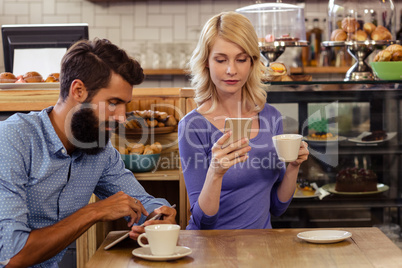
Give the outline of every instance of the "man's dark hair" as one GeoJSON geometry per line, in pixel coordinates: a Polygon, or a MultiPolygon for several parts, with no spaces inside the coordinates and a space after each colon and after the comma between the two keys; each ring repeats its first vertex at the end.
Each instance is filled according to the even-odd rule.
{"type": "Polygon", "coordinates": [[[63,101],[67,98],[71,84],[76,79],[80,79],[84,84],[88,92],[88,96],[86,101],[90,101],[100,89],[108,86],[113,72],[119,75],[131,85],[139,85],[144,79],[143,70],[138,62],[134,59],[128,56],[126,52],[113,44],[108,39],[94,39],[93,41],[85,40],[79,41],[69,48],[67,52],[64,56],[61,62],[60,83],[60,95],[63,101]]]}

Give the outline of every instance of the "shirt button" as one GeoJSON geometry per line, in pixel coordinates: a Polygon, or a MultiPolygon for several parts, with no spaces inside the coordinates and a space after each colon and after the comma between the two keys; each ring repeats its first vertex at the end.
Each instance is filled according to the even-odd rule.
{"type": "Polygon", "coordinates": [[[61,152],[64,154],[65,154],[66,150],[65,152],[65,148],[64,150],[63,148],[61,152]]]}

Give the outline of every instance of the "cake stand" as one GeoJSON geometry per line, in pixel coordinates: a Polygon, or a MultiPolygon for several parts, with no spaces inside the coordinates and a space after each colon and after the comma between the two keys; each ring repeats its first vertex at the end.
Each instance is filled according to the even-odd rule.
{"type": "Polygon", "coordinates": [[[308,42],[306,41],[301,40],[299,41],[283,41],[263,42],[259,42],[259,46],[261,53],[265,58],[267,61],[267,65],[268,67],[270,62],[274,62],[281,55],[282,55],[286,48],[287,47],[304,47],[308,46],[308,42]]]}
{"type": "Polygon", "coordinates": [[[342,47],[346,46],[348,52],[356,61],[354,65],[347,71],[344,81],[360,81],[375,80],[375,77],[370,66],[365,62],[366,58],[376,49],[380,49],[384,46],[399,43],[399,41],[381,40],[377,41],[371,40],[367,40],[365,41],[326,41],[322,42],[322,47],[342,47]]]}

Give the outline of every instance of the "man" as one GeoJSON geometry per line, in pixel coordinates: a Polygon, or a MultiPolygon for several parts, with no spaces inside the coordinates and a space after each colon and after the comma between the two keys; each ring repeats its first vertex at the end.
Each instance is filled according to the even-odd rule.
{"type": "Polygon", "coordinates": [[[40,112],[33,112],[29,114],[16,114],[0,124],[0,267],[56,267],[65,252],[65,248],[96,222],[114,220],[127,216],[129,226],[134,225],[130,233],[130,238],[135,239],[144,231],[143,227],[138,226],[156,213],[164,213],[164,218],[159,221],[146,221],[145,225],[160,223],[175,223],[176,212],[166,200],[152,197],[141,186],[130,171],[126,170],[118,152],[111,146],[110,135],[120,122],[125,122],[126,104],[132,100],[132,86],[140,84],[144,78],[143,71],[139,64],[122,50],[107,40],[96,39],[92,41],[80,41],[73,45],[62,59],[60,77],[60,96],[54,107],[50,107],[40,112]],[[92,192],[103,200],[88,205],[92,192]]]}

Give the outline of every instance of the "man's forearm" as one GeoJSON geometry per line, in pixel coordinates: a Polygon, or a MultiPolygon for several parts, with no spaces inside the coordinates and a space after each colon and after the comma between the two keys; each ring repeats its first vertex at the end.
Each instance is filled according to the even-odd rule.
{"type": "Polygon", "coordinates": [[[39,229],[33,230],[30,234],[26,243],[22,250],[12,258],[6,267],[8,268],[17,267],[28,267],[45,261],[56,255],[74,241],[95,223],[99,220],[96,211],[92,209],[92,205],[88,205],[66,218],[53,225],[39,229]]]}

